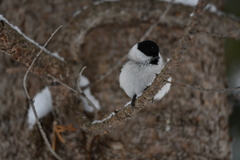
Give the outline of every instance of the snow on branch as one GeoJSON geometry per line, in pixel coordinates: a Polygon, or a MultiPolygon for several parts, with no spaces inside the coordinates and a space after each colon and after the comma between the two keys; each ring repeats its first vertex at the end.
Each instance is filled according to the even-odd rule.
{"type": "Polygon", "coordinates": [[[32,72],[37,75],[48,74],[49,74],[57,78],[60,78],[62,74],[66,74],[67,72],[67,68],[64,62],[57,58],[53,58],[53,56],[49,54],[47,50],[40,46],[32,40],[28,40],[31,38],[26,38],[27,36],[23,34],[20,30],[12,25],[5,19],[1,16],[0,17],[0,51],[9,55],[16,61],[22,63],[25,67],[29,67],[32,61],[36,55],[41,49],[43,50],[43,54],[41,56],[35,64],[31,71],[32,72]],[[48,60],[51,59],[51,61],[48,60]]]}

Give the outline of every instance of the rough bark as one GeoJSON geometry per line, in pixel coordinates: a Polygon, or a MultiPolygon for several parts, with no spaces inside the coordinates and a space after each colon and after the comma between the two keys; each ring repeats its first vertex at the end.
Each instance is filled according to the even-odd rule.
{"type": "MultiPolygon", "coordinates": [[[[169,94],[161,101],[150,104],[130,120],[107,134],[98,136],[90,136],[81,130],[73,133],[67,132],[63,137],[68,140],[66,144],[58,144],[57,152],[65,159],[175,159],[229,159],[230,155],[229,141],[227,121],[230,109],[226,102],[226,95],[221,93],[203,93],[173,86],[169,94]]],[[[142,35],[152,22],[156,20],[166,7],[166,3],[154,1],[126,1],[122,2],[103,3],[97,6],[91,6],[70,21],[49,47],[52,51],[57,51],[66,58],[67,64],[72,71],[71,76],[66,82],[73,86],[77,75],[75,71],[80,69],[82,65],[87,65],[86,76],[92,80],[102,74],[117,62],[142,35]],[[87,24],[94,21],[94,24],[87,24]]],[[[45,159],[51,156],[47,151],[37,130],[28,131],[26,121],[26,103],[21,84],[23,72],[19,71],[9,72],[9,67],[20,66],[14,62],[6,55],[2,53],[1,64],[1,130],[2,134],[0,151],[3,159],[45,159]]],[[[197,35],[174,75],[172,80],[183,83],[211,88],[220,88],[225,87],[223,49],[223,39],[198,34],[197,35]]],[[[174,5],[165,19],[153,32],[149,38],[155,40],[160,46],[161,52],[166,57],[170,57],[182,36],[186,24],[189,20],[189,16],[193,8],[180,5],[174,5]]],[[[49,33],[55,29],[57,25],[47,24],[50,19],[59,24],[63,20],[56,15],[63,4],[50,4],[41,11],[35,4],[18,4],[21,9],[24,22],[14,21],[23,31],[30,27],[29,36],[36,37],[36,41],[44,43],[49,33]],[[34,10],[40,11],[36,15],[40,17],[47,16],[47,20],[42,20],[43,25],[49,30],[42,30],[38,27],[33,31],[31,27],[39,23],[33,19],[28,22],[28,18],[34,10]],[[52,8],[49,12],[48,7],[52,8]],[[41,33],[36,32],[41,30],[41,33]]],[[[100,113],[102,119],[114,110],[121,107],[129,100],[118,84],[119,69],[92,89],[103,107],[100,113]]],[[[63,86],[51,86],[55,104],[55,108],[58,116],[58,120],[62,125],[72,123],[72,113],[68,110],[69,106],[77,106],[76,97],[63,86]]],[[[208,33],[226,33],[230,31],[235,32],[239,27],[239,22],[207,12],[203,18],[199,30],[208,33]]],[[[44,84],[33,75],[28,79],[32,96],[44,84]]],[[[57,117],[50,116],[43,119],[47,134],[51,136],[52,119],[57,117]]],[[[77,2],[72,2],[67,8],[71,8],[71,13],[66,11],[64,16],[70,18],[76,7],[77,2]]],[[[11,17],[2,4],[1,9],[11,23],[11,17]]],[[[44,60],[42,65],[36,65],[45,68],[48,64],[44,65],[44,60]]],[[[56,71],[63,73],[65,68],[56,71]]],[[[59,61],[53,64],[61,64],[59,61]]],[[[10,2],[1,2],[5,4],[10,2]]]]}

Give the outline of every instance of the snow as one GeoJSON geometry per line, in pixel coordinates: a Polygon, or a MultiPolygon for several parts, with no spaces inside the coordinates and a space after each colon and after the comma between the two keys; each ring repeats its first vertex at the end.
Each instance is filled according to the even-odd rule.
{"type": "Polygon", "coordinates": [[[166,132],[170,131],[171,128],[168,124],[165,129],[166,132]]]}
{"type": "Polygon", "coordinates": [[[210,12],[217,14],[219,16],[223,16],[221,15],[232,17],[234,18],[235,16],[232,14],[228,14],[223,12],[219,10],[218,10],[216,6],[210,3],[206,6],[206,9],[210,12]]]}
{"type": "MultiPolygon", "coordinates": [[[[196,6],[198,2],[198,0],[174,0],[174,3],[178,4],[176,3],[178,3],[189,6],[196,6]]],[[[161,0],[159,1],[171,2],[171,0],[161,0]]]]}
{"type": "MultiPolygon", "coordinates": [[[[178,4],[182,4],[187,6],[191,6],[193,7],[197,5],[198,1],[199,0],[174,0],[174,3],[178,4]]],[[[209,3],[206,7],[206,9],[207,9],[211,12],[219,14],[217,15],[222,15],[223,13],[219,11],[218,11],[217,7],[213,4],[209,3]]],[[[160,1],[171,2],[171,0],[158,0],[160,1]]],[[[193,13],[191,13],[190,16],[191,18],[193,15],[193,13]]]]}
{"type": "Polygon", "coordinates": [[[62,61],[64,61],[64,58],[60,56],[57,52],[54,52],[49,54],[51,55],[62,61]]]}
{"type": "MultiPolygon", "coordinates": [[[[34,105],[39,119],[44,117],[45,116],[53,110],[52,99],[50,91],[48,87],[45,87],[43,90],[36,94],[34,98],[33,97],[34,103],[34,105]]],[[[36,124],[36,120],[31,106],[29,106],[28,115],[28,119],[29,129],[32,129],[35,124],[36,124]]]]}
{"type": "Polygon", "coordinates": [[[26,39],[30,42],[37,46],[45,52],[50,55],[60,60],[60,61],[64,61],[64,58],[59,56],[59,54],[55,52],[56,53],[52,53],[48,50],[42,46],[40,45],[36,42],[28,37],[23,33],[21,31],[18,27],[13,25],[10,23],[0,14],[0,20],[3,20],[4,21],[9,25],[20,34],[26,39]]]}
{"type": "Polygon", "coordinates": [[[75,17],[81,13],[83,11],[80,10],[78,10],[73,13],[73,17],[75,17]]]}
{"type": "MultiPolygon", "coordinates": [[[[115,2],[120,0],[99,0],[94,2],[93,1],[93,5],[97,5],[101,4],[105,2],[115,2]]],[[[75,17],[81,13],[83,9],[84,10],[85,10],[89,8],[89,6],[85,5],[87,6],[83,6],[82,10],[78,10],[74,12],[72,17],[74,18],[75,17]]]]}
{"type": "Polygon", "coordinates": [[[89,7],[87,6],[85,6],[84,5],[83,10],[85,10],[89,7]]]}
{"type": "Polygon", "coordinates": [[[210,12],[217,13],[218,11],[216,6],[210,3],[210,5],[209,3],[206,7],[210,12]]]}
{"type": "MultiPolygon", "coordinates": [[[[169,92],[171,85],[171,83],[166,83],[161,89],[162,90],[158,90],[160,91],[154,96],[154,100],[161,100],[163,97],[164,96],[169,92]]],[[[170,82],[171,82],[172,78],[171,80],[171,76],[168,80],[170,82]]]]}
{"type": "MultiPolygon", "coordinates": [[[[99,102],[91,93],[90,88],[87,88],[84,90],[83,91],[88,98],[95,106],[99,111],[101,107],[99,102]]],[[[93,112],[94,110],[83,97],[81,97],[83,104],[84,110],[88,112],[93,112]]],[[[80,87],[82,87],[86,86],[90,83],[88,79],[86,79],[88,78],[82,75],[80,81],[80,87]]]]}
{"type": "Polygon", "coordinates": [[[166,124],[165,131],[167,132],[171,130],[170,121],[170,117],[168,117],[167,121],[166,119],[166,124]]]}
{"type": "Polygon", "coordinates": [[[129,102],[125,104],[125,107],[131,104],[131,101],[129,101],[129,102]]]}

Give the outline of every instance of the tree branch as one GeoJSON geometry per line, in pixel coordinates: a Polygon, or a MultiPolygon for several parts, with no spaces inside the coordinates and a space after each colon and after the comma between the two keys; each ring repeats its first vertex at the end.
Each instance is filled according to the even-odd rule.
{"type": "MultiPolygon", "coordinates": [[[[0,51],[7,54],[16,61],[20,62],[22,64],[26,67],[28,68],[31,64],[34,58],[35,58],[35,54],[40,52],[40,47],[33,43],[29,41],[21,34],[16,30],[9,25],[6,21],[0,19],[0,51]]],[[[66,81],[66,76],[70,69],[67,67],[66,63],[65,63],[54,57],[48,54],[44,51],[42,51],[43,53],[41,57],[39,57],[33,68],[32,67],[31,72],[37,75],[49,74],[58,79],[63,80],[61,81],[66,81]]]]}

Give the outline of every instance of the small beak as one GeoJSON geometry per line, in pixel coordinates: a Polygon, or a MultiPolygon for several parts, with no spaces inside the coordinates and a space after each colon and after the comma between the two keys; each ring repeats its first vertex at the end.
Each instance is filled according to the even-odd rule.
{"type": "Polygon", "coordinates": [[[151,59],[150,64],[152,64],[157,65],[159,61],[159,56],[155,56],[157,57],[154,57],[151,59]]]}
{"type": "Polygon", "coordinates": [[[153,57],[152,60],[159,59],[159,56],[155,56],[157,57],[153,57]]]}

